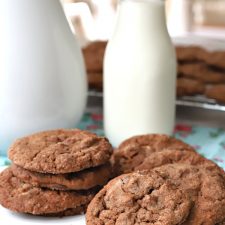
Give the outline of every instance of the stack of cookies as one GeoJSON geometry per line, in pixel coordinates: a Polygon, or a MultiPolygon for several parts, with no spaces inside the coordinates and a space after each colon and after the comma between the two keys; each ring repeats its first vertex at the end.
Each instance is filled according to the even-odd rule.
{"type": "Polygon", "coordinates": [[[165,135],[143,135],[131,138],[123,142],[115,152],[113,157],[114,167],[118,175],[123,174],[110,181],[95,197],[89,204],[86,217],[87,225],[98,225],[102,224],[121,225],[127,224],[132,225],[166,225],[176,225],[180,224],[185,225],[225,225],[225,172],[215,164],[196,153],[192,147],[180,141],[165,135]]]}
{"type": "MultiPolygon", "coordinates": [[[[225,51],[217,52],[219,51],[210,52],[203,48],[198,46],[177,46],[176,49],[178,66],[177,70],[178,74],[177,83],[177,96],[180,97],[185,96],[204,95],[208,98],[216,100],[219,103],[225,104],[225,51]]],[[[89,88],[99,91],[102,91],[103,87],[103,62],[104,54],[107,42],[103,41],[95,41],[90,43],[83,48],[83,53],[85,61],[88,77],[89,88]]]]}
{"type": "Polygon", "coordinates": [[[9,157],[13,163],[10,167],[3,171],[0,175],[0,204],[9,209],[16,212],[27,213],[36,215],[61,216],[79,214],[85,212],[87,206],[102,185],[106,184],[112,175],[111,167],[109,162],[112,152],[112,148],[107,139],[98,136],[89,132],[77,130],[59,130],[43,132],[19,139],[11,147],[9,151],[9,157]]]}
{"type": "Polygon", "coordinates": [[[103,61],[105,50],[107,43],[106,41],[95,41],[90,43],[85,47],[83,48],[83,52],[86,68],[88,76],[88,83],[90,88],[102,91],[103,79],[103,61]]]}
{"type": "Polygon", "coordinates": [[[179,46],[176,47],[178,66],[177,96],[181,96],[188,95],[188,96],[195,95],[204,95],[209,98],[214,99],[220,103],[225,104],[225,87],[225,51],[218,51],[210,52],[200,47],[196,46],[179,46]]]}

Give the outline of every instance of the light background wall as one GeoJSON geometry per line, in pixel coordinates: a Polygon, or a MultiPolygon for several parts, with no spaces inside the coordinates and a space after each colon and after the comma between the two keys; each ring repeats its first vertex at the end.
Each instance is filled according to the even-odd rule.
{"type": "MultiPolygon", "coordinates": [[[[166,5],[168,28],[171,36],[181,36],[192,33],[198,34],[198,33],[202,34],[220,36],[225,39],[225,0],[166,0],[166,5]]],[[[65,4],[65,10],[75,29],[78,37],[85,46],[86,42],[99,39],[104,40],[108,39],[112,33],[115,19],[117,0],[62,0],[65,4]]]]}

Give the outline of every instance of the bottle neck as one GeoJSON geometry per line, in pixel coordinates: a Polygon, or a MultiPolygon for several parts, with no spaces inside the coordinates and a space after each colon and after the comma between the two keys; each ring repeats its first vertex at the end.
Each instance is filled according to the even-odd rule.
{"type": "Polygon", "coordinates": [[[154,30],[154,32],[165,30],[167,32],[166,22],[165,9],[165,4],[163,0],[120,0],[119,5],[117,17],[117,28],[125,30],[130,29],[134,30],[138,29],[142,29],[146,28],[147,29],[154,30]]]}

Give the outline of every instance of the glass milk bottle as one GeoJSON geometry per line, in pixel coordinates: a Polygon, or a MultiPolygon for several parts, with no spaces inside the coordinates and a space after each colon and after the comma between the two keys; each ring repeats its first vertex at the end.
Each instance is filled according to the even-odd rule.
{"type": "Polygon", "coordinates": [[[0,154],[5,154],[8,146],[17,138],[31,133],[43,130],[59,128],[72,128],[78,123],[85,109],[87,93],[87,85],[84,64],[80,48],[75,38],[70,29],[59,0],[0,0],[0,30],[1,34],[0,43],[0,142],[0,154]]]}
{"type": "Polygon", "coordinates": [[[135,135],[151,133],[159,133],[171,135],[174,127],[175,113],[176,60],[175,51],[167,30],[165,14],[165,4],[163,0],[120,0],[118,8],[117,21],[114,33],[109,42],[106,50],[104,62],[104,127],[106,135],[114,146],[117,146],[125,139],[135,135]]]}

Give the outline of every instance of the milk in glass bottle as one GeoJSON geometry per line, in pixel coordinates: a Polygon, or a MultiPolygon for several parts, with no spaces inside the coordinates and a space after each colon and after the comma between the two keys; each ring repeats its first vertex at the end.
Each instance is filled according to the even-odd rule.
{"type": "Polygon", "coordinates": [[[117,146],[125,139],[138,134],[159,133],[171,135],[173,131],[175,115],[176,65],[175,51],[167,30],[165,14],[165,2],[162,0],[120,0],[118,8],[117,21],[114,33],[109,41],[105,54],[104,65],[104,128],[107,136],[114,146],[117,146]]]}
{"type": "Polygon", "coordinates": [[[1,31],[0,46],[0,150],[0,154],[5,155],[10,144],[16,139],[39,131],[62,128],[73,128],[80,120],[86,106],[87,92],[87,84],[84,64],[80,48],[68,25],[64,12],[59,0],[0,0],[0,27],[1,31]]]}

